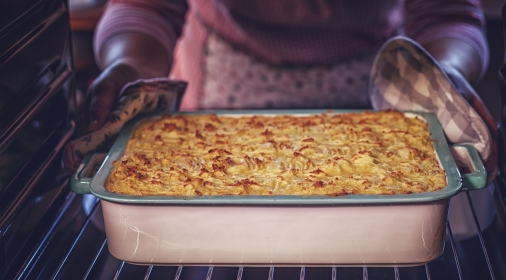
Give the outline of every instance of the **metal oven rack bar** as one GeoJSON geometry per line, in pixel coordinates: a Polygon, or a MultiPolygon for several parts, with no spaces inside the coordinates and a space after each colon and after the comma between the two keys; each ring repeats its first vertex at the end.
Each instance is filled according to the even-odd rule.
{"type": "Polygon", "coordinates": [[[506,185],[498,180],[494,184],[493,204],[495,208],[495,215],[492,223],[483,226],[478,213],[483,205],[477,204],[469,193],[465,194],[469,209],[472,214],[471,221],[476,226],[477,234],[464,239],[456,234],[456,224],[452,233],[452,218],[447,224],[447,238],[442,256],[423,266],[387,268],[383,267],[327,267],[323,268],[311,267],[221,267],[170,266],[146,266],[134,265],[117,260],[109,253],[102,218],[101,208],[95,197],[86,197],[69,193],[65,212],[54,221],[56,230],[43,237],[44,243],[39,244],[38,253],[32,259],[43,260],[43,264],[37,263],[28,263],[20,274],[8,279],[20,278],[57,279],[139,279],[152,280],[163,279],[186,280],[236,280],[265,279],[269,280],[290,279],[310,280],[315,279],[363,279],[372,280],[395,279],[411,280],[424,279],[430,280],[477,279],[506,279],[506,218],[505,203],[506,185]],[[69,233],[69,228],[75,228],[73,234],[69,233]]]}

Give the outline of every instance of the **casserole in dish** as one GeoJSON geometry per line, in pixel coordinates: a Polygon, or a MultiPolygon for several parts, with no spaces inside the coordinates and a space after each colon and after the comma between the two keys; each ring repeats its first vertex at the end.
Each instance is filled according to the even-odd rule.
{"type": "Polygon", "coordinates": [[[437,160],[426,122],[417,118],[410,118],[397,111],[338,114],[280,115],[227,116],[211,114],[171,115],[145,121],[138,125],[128,141],[121,158],[113,163],[113,168],[106,183],[106,189],[112,192],[131,195],[205,196],[220,195],[323,195],[338,196],[352,194],[400,194],[436,191],[446,186],[446,177],[437,160]]]}
{"type": "MultiPolygon", "coordinates": [[[[411,194],[377,195],[350,194],[343,196],[314,195],[188,196],[134,196],[109,192],[105,187],[114,161],[119,160],[135,128],[145,120],[162,117],[162,114],[147,116],[132,121],[124,128],[94,177],[84,177],[89,156],[85,159],[72,179],[72,187],[75,192],[93,194],[101,199],[110,253],[119,259],[134,263],[202,265],[292,265],[297,266],[348,265],[411,265],[427,263],[441,255],[443,247],[449,199],[460,191],[462,184],[461,177],[436,117],[426,113],[404,113],[409,117],[417,117],[426,121],[440,165],[446,173],[447,186],[437,191],[411,194]]],[[[466,153],[472,161],[475,172],[466,177],[470,188],[484,187],[486,183],[486,174],[475,150],[469,146],[459,146],[458,150],[466,153]]],[[[295,115],[322,114],[324,110],[251,111],[213,112],[219,115],[247,115],[276,114],[295,115]]],[[[338,114],[347,111],[333,111],[338,114]]]]}

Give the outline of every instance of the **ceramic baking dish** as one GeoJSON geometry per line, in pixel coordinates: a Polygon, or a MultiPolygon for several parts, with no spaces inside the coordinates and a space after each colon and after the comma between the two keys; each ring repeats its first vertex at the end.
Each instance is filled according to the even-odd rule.
{"type": "MultiPolygon", "coordinates": [[[[295,266],[399,266],[425,264],[441,255],[444,245],[449,200],[461,190],[463,186],[469,189],[479,189],[486,185],[486,173],[477,153],[471,146],[454,146],[455,151],[466,155],[474,172],[461,177],[437,118],[430,113],[404,113],[409,117],[418,117],[427,121],[428,126],[439,161],[447,176],[447,186],[438,192],[400,195],[349,195],[337,197],[321,196],[211,196],[185,197],[157,196],[128,196],[109,192],[103,187],[112,167],[111,163],[121,157],[124,148],[137,124],[147,119],[160,117],[160,114],[137,118],[126,125],[103,161],[88,154],[72,177],[71,186],[76,193],[91,193],[101,199],[109,250],[117,258],[131,263],[146,264],[186,265],[295,266]],[[101,166],[93,177],[86,175],[93,167],[94,161],[101,166]]],[[[327,112],[323,110],[286,110],[282,111],[216,111],[215,114],[317,114],[327,112]]],[[[333,113],[345,113],[350,111],[333,111],[333,113]]]]}

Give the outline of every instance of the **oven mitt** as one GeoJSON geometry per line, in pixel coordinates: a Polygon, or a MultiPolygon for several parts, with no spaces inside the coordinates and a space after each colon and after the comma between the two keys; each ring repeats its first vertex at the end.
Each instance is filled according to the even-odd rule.
{"type": "Polygon", "coordinates": [[[164,78],[155,78],[157,79],[140,80],[128,84],[123,88],[117,109],[111,113],[107,122],[100,129],[69,142],[65,148],[63,157],[65,165],[68,171],[73,172],[82,159],[85,154],[91,151],[109,148],[124,124],[139,114],[160,111],[177,111],[186,88],[187,82],[171,80],[164,78]]]}
{"type": "Polygon", "coordinates": [[[462,75],[455,69],[450,66],[438,64],[419,44],[410,39],[403,37],[395,37],[384,44],[374,61],[370,78],[369,93],[373,109],[382,110],[388,109],[422,111],[434,113],[438,118],[450,143],[473,145],[479,153],[489,174],[489,182],[495,177],[497,170],[497,130],[494,120],[480,98],[462,75]]]}

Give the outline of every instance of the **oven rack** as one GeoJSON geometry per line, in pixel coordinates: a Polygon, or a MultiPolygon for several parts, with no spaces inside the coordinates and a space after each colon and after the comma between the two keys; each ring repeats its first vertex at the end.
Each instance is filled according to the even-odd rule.
{"type": "Polygon", "coordinates": [[[390,268],[380,267],[211,267],[183,266],[151,266],[133,265],[114,258],[108,251],[100,205],[95,197],[77,195],[69,192],[65,210],[53,224],[56,229],[50,232],[45,236],[32,260],[18,276],[22,278],[55,279],[136,279],[154,280],[161,279],[188,280],[212,280],[231,279],[236,280],[265,279],[269,280],[286,279],[302,279],[306,280],[317,279],[366,279],[371,280],[394,279],[426,279],[430,280],[439,279],[449,280],[458,279],[506,279],[506,212],[504,208],[506,185],[496,179],[493,197],[494,197],[495,214],[493,222],[486,228],[482,228],[476,212],[477,207],[482,207],[474,203],[470,194],[466,192],[467,203],[472,213],[472,220],[478,232],[475,236],[462,240],[452,234],[452,221],[447,222],[447,238],[442,256],[423,266],[390,268]],[[72,237],[69,228],[77,229],[72,237]]]}

